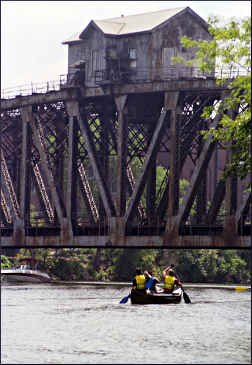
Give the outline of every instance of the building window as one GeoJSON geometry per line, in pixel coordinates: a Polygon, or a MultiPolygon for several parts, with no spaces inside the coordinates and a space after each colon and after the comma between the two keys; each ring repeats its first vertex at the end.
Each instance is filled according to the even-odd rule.
{"type": "Polygon", "coordinates": [[[92,71],[98,70],[97,69],[97,60],[98,52],[96,51],[92,51],[92,71]]]}
{"type": "Polygon", "coordinates": [[[92,51],[91,58],[91,62],[92,72],[99,70],[102,70],[104,62],[104,57],[105,57],[103,52],[101,51],[92,51]]]}
{"type": "Polygon", "coordinates": [[[177,55],[177,49],[174,47],[170,48],[166,47],[168,48],[163,48],[162,51],[162,65],[165,66],[171,65],[171,59],[172,57],[176,57],[177,55]]]}
{"type": "Polygon", "coordinates": [[[136,68],[136,49],[134,48],[130,48],[128,49],[129,63],[129,67],[132,68],[136,68]]]}
{"type": "Polygon", "coordinates": [[[130,60],[130,68],[136,68],[136,60],[130,60]]]}
{"type": "Polygon", "coordinates": [[[136,60],[136,49],[134,48],[129,48],[129,56],[130,60],[136,60]]]}

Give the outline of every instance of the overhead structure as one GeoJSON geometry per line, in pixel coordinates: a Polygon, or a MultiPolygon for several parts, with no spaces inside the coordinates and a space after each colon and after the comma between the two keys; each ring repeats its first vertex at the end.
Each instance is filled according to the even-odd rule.
{"type": "Polygon", "coordinates": [[[245,183],[234,176],[224,181],[221,176],[230,157],[231,151],[223,151],[209,138],[205,140],[201,133],[202,129],[217,128],[221,115],[206,120],[201,116],[204,106],[216,106],[224,102],[229,90],[216,84],[217,72],[204,74],[197,69],[170,65],[171,56],[184,51],[180,45],[181,32],[201,35],[209,39],[206,23],[188,7],[167,12],[160,12],[153,22],[146,21],[154,15],[141,14],[143,25],[149,24],[147,29],[140,28],[139,16],[101,21],[93,21],[75,38],[66,42],[69,46],[69,67],[67,77],[52,90],[49,82],[43,92],[35,87],[24,95],[19,91],[11,98],[4,97],[1,101],[0,131],[1,135],[1,201],[0,208],[1,242],[3,247],[21,246],[26,247],[244,247],[250,247],[251,211],[251,193],[245,192],[245,183]]]}

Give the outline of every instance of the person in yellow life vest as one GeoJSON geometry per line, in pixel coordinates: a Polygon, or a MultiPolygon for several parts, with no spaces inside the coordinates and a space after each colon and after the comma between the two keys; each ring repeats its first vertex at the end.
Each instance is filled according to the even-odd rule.
{"type": "Polygon", "coordinates": [[[182,285],[179,280],[175,277],[175,274],[173,270],[169,268],[169,270],[168,268],[163,271],[164,287],[164,292],[167,293],[172,293],[176,286],[182,286],[182,285]],[[168,274],[167,271],[167,269],[168,270],[168,274]]]}
{"type": "Polygon", "coordinates": [[[146,277],[142,272],[140,268],[136,268],[136,275],[133,281],[132,289],[143,292],[144,294],[146,291],[145,285],[146,283],[146,277]]]}

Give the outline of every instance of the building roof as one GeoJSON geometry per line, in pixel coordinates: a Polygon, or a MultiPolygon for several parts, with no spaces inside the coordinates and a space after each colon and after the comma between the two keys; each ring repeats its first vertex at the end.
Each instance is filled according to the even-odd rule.
{"type": "Polygon", "coordinates": [[[84,30],[80,33],[75,35],[69,39],[63,42],[63,44],[66,44],[78,41],[81,41],[86,31],[89,27],[92,24],[100,29],[104,34],[109,35],[124,35],[134,33],[144,32],[153,30],[157,27],[169,20],[169,19],[182,12],[188,11],[195,16],[196,16],[203,26],[207,28],[207,24],[204,20],[188,7],[178,7],[180,8],[175,8],[140,14],[119,17],[101,20],[92,20],[84,30]]]}
{"type": "Polygon", "coordinates": [[[103,20],[94,20],[98,27],[106,34],[114,34],[121,35],[125,34],[141,32],[145,31],[149,31],[167,20],[178,13],[185,9],[185,7],[176,8],[163,10],[152,12],[128,16],[124,16],[103,20]]]}

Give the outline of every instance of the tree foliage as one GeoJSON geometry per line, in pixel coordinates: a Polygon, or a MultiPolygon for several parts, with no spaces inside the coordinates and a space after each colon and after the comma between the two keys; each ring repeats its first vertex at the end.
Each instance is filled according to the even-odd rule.
{"type": "Polygon", "coordinates": [[[219,143],[222,148],[227,148],[232,150],[232,161],[227,165],[224,175],[236,175],[243,179],[251,172],[251,155],[250,151],[251,133],[251,18],[238,20],[232,19],[226,24],[222,24],[221,20],[216,17],[210,17],[208,21],[209,25],[209,31],[212,37],[211,41],[203,40],[194,40],[185,36],[180,40],[184,48],[192,48],[195,52],[194,58],[190,60],[186,60],[181,57],[173,57],[173,63],[183,63],[189,67],[196,66],[204,73],[217,72],[217,84],[226,86],[230,92],[223,102],[215,106],[204,108],[203,115],[207,120],[214,117],[216,113],[222,115],[218,128],[211,128],[210,130],[202,132],[206,138],[210,136],[219,143]]]}
{"type": "MultiPolygon", "coordinates": [[[[87,281],[91,280],[108,281],[131,281],[134,277],[136,266],[144,270],[154,271],[156,276],[162,281],[162,273],[163,269],[172,263],[176,265],[176,272],[182,282],[188,282],[197,283],[201,282],[210,283],[250,283],[251,261],[250,250],[226,249],[185,249],[181,250],[173,249],[160,249],[116,248],[118,249],[88,248],[65,249],[33,249],[35,257],[41,261],[40,269],[47,272],[55,278],[59,280],[66,280],[87,281]]],[[[15,265],[1,255],[1,264],[7,263],[6,268],[15,265]]],[[[28,254],[21,248],[17,256],[20,259],[28,254]]]]}
{"type": "Polygon", "coordinates": [[[13,266],[11,262],[5,255],[1,255],[1,269],[8,269],[12,267],[13,266]]]}

